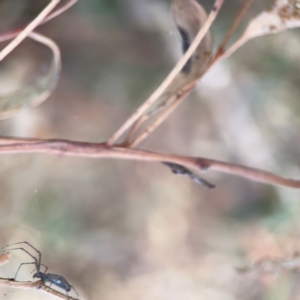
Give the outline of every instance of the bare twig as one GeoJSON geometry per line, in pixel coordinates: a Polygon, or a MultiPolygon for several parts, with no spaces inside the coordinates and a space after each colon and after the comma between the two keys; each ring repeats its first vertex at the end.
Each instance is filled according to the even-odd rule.
{"type": "Polygon", "coordinates": [[[251,180],[274,185],[280,185],[300,189],[300,180],[296,180],[283,177],[261,170],[240,165],[223,162],[200,157],[192,157],[169,154],[165,154],[154,152],[117,147],[110,146],[105,143],[95,143],[79,142],[64,140],[46,140],[39,142],[30,142],[26,143],[22,139],[23,143],[9,144],[0,146],[0,154],[5,154],[42,153],[61,156],[67,156],[93,158],[99,158],[122,159],[149,162],[168,162],[184,166],[198,171],[213,170],[246,178],[251,180]]]}
{"type": "MultiPolygon", "coordinates": [[[[300,188],[300,180],[295,180],[286,178],[261,170],[239,165],[198,157],[192,157],[167,154],[131,149],[123,147],[115,147],[111,146],[149,109],[162,94],[184,66],[196,49],[208,30],[224,0],[216,0],[214,7],[206,22],[199,32],[188,50],[169,75],[154,93],[150,97],[114,135],[109,139],[107,143],[92,143],[78,142],[63,140],[48,140],[30,139],[10,138],[0,137],[0,154],[11,153],[43,153],[62,156],[72,156],[92,158],[101,158],[122,159],[137,160],[141,161],[165,163],[174,171],[176,165],[176,173],[187,175],[194,180],[197,178],[199,182],[208,186],[210,184],[194,174],[188,168],[194,169],[198,171],[208,170],[209,169],[219,171],[261,182],[276,185],[282,185],[287,187],[300,188]]],[[[31,31],[49,17],[51,12],[60,0],[52,0],[49,4],[34,21],[29,24],[4,50],[0,55],[2,59],[19,44],[22,40],[28,36],[39,39],[39,36],[31,31]]],[[[182,100],[194,86],[197,82],[193,82],[187,90],[178,93],[177,97],[161,116],[156,120],[139,136],[134,140],[130,146],[134,146],[140,142],[150,134],[168,115],[182,100]]],[[[224,45],[226,44],[232,32],[239,20],[233,25],[228,35],[225,39],[224,45]]],[[[250,1],[245,3],[245,8],[250,1]]],[[[14,280],[9,282],[15,284],[14,280]]],[[[221,49],[225,47],[221,45],[221,49]]]]}
{"type": "Polygon", "coordinates": [[[34,30],[57,5],[60,1],[61,0],[51,0],[51,1],[46,7],[43,11],[41,11],[39,15],[29,24],[17,35],[15,39],[10,42],[0,53],[0,61],[1,61],[15,48],[34,30]]]}
{"type": "Polygon", "coordinates": [[[78,0],[69,0],[63,5],[55,10],[46,17],[40,24],[41,25],[55,18],[67,10],[75,4],[78,0]]]}
{"type": "MultiPolygon", "coordinates": [[[[64,4],[46,16],[44,20],[43,20],[37,25],[39,26],[51,20],[61,14],[67,10],[77,2],[79,0],[69,0],[64,4]]],[[[25,25],[6,33],[2,34],[0,34],[0,42],[3,42],[14,38],[15,37],[26,28],[27,25],[25,25]]]]}
{"type": "Polygon", "coordinates": [[[210,66],[216,62],[220,56],[222,56],[225,51],[225,48],[229,41],[229,40],[236,29],[240,23],[243,17],[249,8],[253,1],[254,0],[245,0],[242,7],[241,8],[235,19],[231,25],[225,36],[222,41],[217,50],[211,62],[210,61],[210,66]]]}
{"type": "Polygon", "coordinates": [[[18,144],[22,143],[26,143],[41,142],[45,140],[43,139],[29,138],[11,137],[0,137],[0,146],[3,145],[7,145],[14,144],[18,143],[18,144]]]}
{"type": "Polygon", "coordinates": [[[248,24],[247,28],[238,40],[227,50],[221,55],[220,54],[219,58],[223,58],[228,57],[231,55],[248,41],[252,39],[257,37],[276,33],[292,28],[300,27],[300,17],[299,10],[300,12],[299,4],[298,0],[275,0],[273,6],[270,10],[262,12],[248,24]]]}
{"type": "MultiPolygon", "coordinates": [[[[128,144],[128,137],[132,136],[136,128],[144,121],[162,111],[166,109],[174,100],[178,98],[178,94],[187,86],[191,83],[199,80],[205,72],[208,64],[211,60],[213,44],[211,33],[209,29],[208,31],[199,45],[194,52],[192,56],[170,84],[161,95],[156,100],[152,107],[137,120],[131,127],[125,139],[123,139],[122,145],[128,144]]],[[[172,0],[171,10],[174,23],[181,37],[183,54],[188,50],[191,44],[201,29],[207,21],[207,15],[200,3],[196,0],[172,0]]],[[[155,119],[151,121],[156,123],[155,119]]]]}
{"type": "Polygon", "coordinates": [[[17,281],[11,278],[0,278],[0,286],[6,287],[10,287],[24,289],[35,289],[40,290],[46,293],[61,299],[70,300],[79,300],[77,299],[69,296],[65,294],[60,293],[59,291],[55,290],[50,287],[46,285],[41,281],[27,282],[21,281],[17,281]]]}
{"type": "Polygon", "coordinates": [[[51,39],[47,37],[42,35],[35,32],[31,32],[28,36],[34,40],[50,48],[53,54],[53,62],[57,71],[57,73],[59,73],[61,68],[61,57],[60,50],[56,43],[51,39]]]}
{"type": "MultiPolygon", "coordinates": [[[[121,145],[129,147],[133,145],[134,141],[132,143],[131,140],[134,134],[142,123],[144,122],[154,115],[165,109],[170,105],[172,105],[173,102],[178,99],[179,95],[172,96],[163,103],[156,108],[148,112],[144,115],[139,118],[131,127],[129,131],[123,141],[121,145]]],[[[149,126],[153,125],[149,125],[143,132],[148,131],[149,126]]],[[[157,119],[153,122],[153,123],[157,123],[157,119]]]]}
{"type": "Polygon", "coordinates": [[[196,83],[193,83],[192,86],[177,94],[176,98],[164,111],[159,117],[136,137],[133,141],[128,144],[129,147],[134,147],[141,143],[144,140],[152,133],[153,133],[156,128],[161,124],[162,124],[165,119],[178,107],[187,96],[193,88],[194,87],[196,83]]]}
{"type": "Polygon", "coordinates": [[[178,62],[174,68],[167,77],[155,91],[146,101],[121,127],[107,142],[109,145],[113,145],[124,133],[127,130],[148,110],[163,93],[185,65],[188,61],[194,52],[209,29],[222,5],[224,0],[215,0],[215,3],[211,12],[207,20],[184,55],[178,62]]]}
{"type": "Polygon", "coordinates": [[[142,116],[133,124],[128,132],[125,137],[121,145],[125,147],[130,147],[131,143],[132,143],[131,140],[137,130],[143,122],[144,122],[151,117],[152,114],[148,114],[150,113],[147,114],[142,116]]]}

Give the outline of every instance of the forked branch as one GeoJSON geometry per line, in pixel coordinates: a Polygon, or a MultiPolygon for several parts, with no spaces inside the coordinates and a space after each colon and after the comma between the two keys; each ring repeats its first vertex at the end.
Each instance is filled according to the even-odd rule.
{"type": "Polygon", "coordinates": [[[14,40],[9,43],[0,53],[0,61],[1,61],[14,49],[35,29],[58,4],[61,0],[51,0],[51,1],[39,15],[30,23],[16,36],[14,40]]]}
{"type": "MultiPolygon", "coordinates": [[[[270,184],[276,184],[296,188],[300,188],[300,181],[286,178],[264,171],[243,166],[197,157],[182,156],[138,150],[134,150],[127,147],[121,147],[113,146],[118,139],[145,113],[157,99],[168,87],[171,82],[178,74],[188,61],[209,29],[219,10],[224,0],[216,0],[213,8],[207,20],[197,35],[195,39],[185,54],[162,84],[159,87],[150,97],[106,143],[100,143],[96,144],[61,140],[41,140],[31,139],[9,138],[4,137],[0,139],[0,154],[11,153],[44,153],[58,155],[99,158],[127,159],[154,162],[165,162],[171,164],[175,164],[201,171],[209,169],[227,173],[270,184]]],[[[130,146],[135,146],[148,136],[168,115],[180,102],[190,90],[181,91],[177,91],[177,97],[164,114],[152,124],[139,136],[131,142],[130,146]]],[[[15,43],[20,42],[19,38],[23,38],[29,35],[34,28],[51,16],[50,13],[60,0],[52,0],[45,10],[30,24],[23,31],[17,38],[15,43]]],[[[2,58],[13,49],[11,47],[2,53],[2,58]]],[[[251,0],[246,0],[242,13],[248,6],[251,0]]],[[[291,27],[296,25],[298,21],[293,19],[293,23],[287,24],[291,27]]],[[[236,26],[240,19],[238,18],[232,27],[231,33],[236,26]]],[[[282,31],[285,23],[280,23],[278,29],[282,31]]],[[[280,9],[276,6],[273,10],[274,14],[280,9]]],[[[262,14],[259,19],[263,25],[266,24],[260,20],[265,16],[262,14]]],[[[256,31],[256,35],[261,34],[261,29],[256,31]]],[[[190,87],[191,89],[197,82],[193,82],[190,87]]],[[[228,35],[224,43],[228,41],[228,35]]]]}
{"type": "Polygon", "coordinates": [[[207,20],[196,36],[189,48],[183,56],[178,62],[173,69],[166,78],[147,100],[139,107],[136,111],[121,127],[107,142],[109,145],[113,145],[138,119],[147,111],[166,90],[182,69],[186,64],[193,54],[208,31],[222,5],[224,0],[215,0],[215,3],[209,16],[207,20]]]}

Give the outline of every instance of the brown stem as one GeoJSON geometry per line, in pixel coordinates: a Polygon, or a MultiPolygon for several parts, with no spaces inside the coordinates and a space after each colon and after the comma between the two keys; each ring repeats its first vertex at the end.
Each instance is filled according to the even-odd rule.
{"type": "Polygon", "coordinates": [[[13,40],[0,51],[0,61],[1,61],[14,49],[31,33],[59,3],[62,0],[51,0],[47,6],[39,13],[37,17],[32,20],[13,40]]]}
{"type": "MultiPolygon", "coordinates": [[[[165,109],[170,105],[172,105],[173,102],[178,99],[178,96],[171,96],[170,98],[166,100],[163,104],[154,109],[150,111],[145,115],[141,116],[132,126],[126,136],[123,142],[122,141],[122,146],[131,146],[133,142],[135,141],[131,142],[131,138],[132,138],[134,134],[140,126],[143,123],[151,117],[156,114],[165,109]]],[[[148,128],[152,125],[149,125],[141,134],[148,130],[148,128]]],[[[156,121],[155,119],[153,123],[155,123],[157,122],[157,118],[156,121]]],[[[160,117],[161,116],[157,117],[160,118],[160,117]]]]}
{"type": "Polygon", "coordinates": [[[147,138],[152,133],[153,133],[158,126],[163,123],[166,118],[177,108],[188,95],[190,92],[192,88],[189,89],[177,95],[176,99],[168,106],[160,116],[141,133],[130,143],[127,145],[130,147],[134,147],[138,145],[147,138]]]}
{"type": "Polygon", "coordinates": [[[61,299],[70,300],[79,300],[77,299],[69,296],[65,294],[60,293],[60,292],[53,289],[44,284],[43,282],[39,280],[40,281],[29,282],[17,281],[11,278],[0,278],[0,286],[17,288],[24,289],[37,289],[42,291],[46,293],[61,299]]]}
{"type": "MultiPolygon", "coordinates": [[[[38,26],[44,24],[49,21],[61,14],[67,10],[77,2],[79,0],[68,0],[65,4],[55,10],[48,15],[38,26]]],[[[0,35],[0,42],[3,42],[12,39],[18,35],[19,33],[25,29],[27,25],[25,25],[7,33],[1,34],[0,35]]]]}
{"type": "Polygon", "coordinates": [[[122,141],[122,146],[127,147],[131,144],[131,140],[135,133],[142,123],[146,121],[149,117],[149,115],[144,115],[146,116],[141,116],[132,126],[124,139],[123,143],[122,141]]]}
{"type": "Polygon", "coordinates": [[[214,6],[205,23],[196,36],[189,48],[173,69],[166,78],[161,84],[148,99],[144,102],[142,106],[138,108],[136,112],[121,126],[107,142],[109,145],[113,145],[138,119],[150,108],[169,86],[172,82],[188,61],[194,52],[209,29],[222,5],[224,0],[215,0],[214,6]]]}
{"type": "Polygon", "coordinates": [[[253,1],[254,0],[245,0],[242,7],[241,8],[235,19],[231,25],[225,36],[222,41],[217,50],[213,58],[210,63],[209,68],[224,54],[226,45],[228,44],[229,40],[236,29],[240,23],[243,17],[249,8],[253,1]]]}
{"type": "Polygon", "coordinates": [[[99,158],[122,159],[150,162],[168,162],[180,165],[200,171],[211,169],[217,171],[250,179],[251,180],[274,185],[280,185],[295,188],[300,188],[300,180],[289,179],[261,170],[240,165],[223,162],[200,157],[192,157],[169,154],[165,154],[154,152],[110,146],[105,143],[95,143],[79,142],[64,140],[46,140],[38,142],[31,142],[25,143],[23,139],[21,143],[2,145],[0,147],[0,154],[27,153],[43,153],[61,156],[68,156],[92,158],[99,158]]]}

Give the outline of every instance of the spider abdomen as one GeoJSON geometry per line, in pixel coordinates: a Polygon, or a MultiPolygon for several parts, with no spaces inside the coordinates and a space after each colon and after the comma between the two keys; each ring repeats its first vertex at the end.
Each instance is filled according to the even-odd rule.
{"type": "Polygon", "coordinates": [[[62,276],[56,274],[46,273],[48,274],[43,274],[42,279],[45,283],[50,283],[50,285],[54,285],[61,288],[67,292],[68,292],[71,290],[71,286],[66,279],[62,276]]]}

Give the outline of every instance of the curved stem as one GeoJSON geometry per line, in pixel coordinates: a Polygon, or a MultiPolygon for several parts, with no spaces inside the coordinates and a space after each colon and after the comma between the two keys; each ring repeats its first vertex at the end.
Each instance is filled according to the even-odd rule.
{"type": "Polygon", "coordinates": [[[99,158],[122,159],[149,162],[168,162],[180,165],[200,171],[213,170],[237,176],[264,183],[300,189],[300,180],[291,179],[276,175],[272,173],[258,169],[248,167],[200,157],[193,157],[159,153],[155,152],[117,147],[110,146],[105,143],[95,143],[79,142],[64,140],[46,140],[38,142],[34,142],[28,141],[27,143],[23,141],[22,143],[0,145],[0,154],[42,153],[61,156],[67,156],[93,158],[99,158]]]}
{"type": "Polygon", "coordinates": [[[189,48],[186,52],[184,56],[181,58],[173,69],[162,83],[146,101],[121,127],[107,142],[109,145],[113,145],[125,132],[127,130],[148,110],[163,93],[172,82],[178,74],[188,61],[204,37],[209,29],[222,5],[224,0],[216,0],[212,10],[208,17],[208,18],[204,25],[200,30],[189,48]]]}
{"type": "Polygon", "coordinates": [[[61,0],[52,0],[37,17],[30,23],[17,35],[15,39],[10,42],[0,53],[0,61],[1,61],[14,49],[34,30],[57,5],[61,0]]]}

